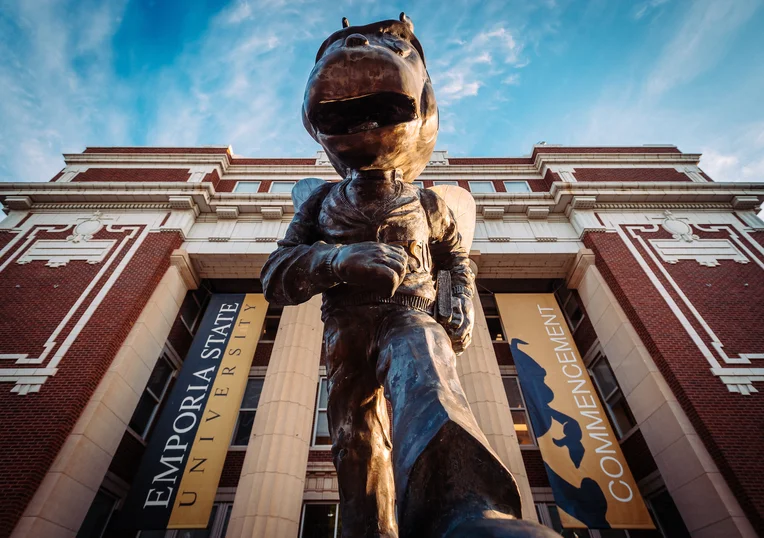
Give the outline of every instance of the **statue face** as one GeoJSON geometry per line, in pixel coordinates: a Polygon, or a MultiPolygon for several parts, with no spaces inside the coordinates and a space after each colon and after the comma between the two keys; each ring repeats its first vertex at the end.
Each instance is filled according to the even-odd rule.
{"type": "Polygon", "coordinates": [[[322,45],[307,83],[303,107],[303,122],[309,133],[323,147],[336,170],[345,178],[349,169],[364,170],[383,170],[400,169],[405,181],[413,181],[426,165],[435,146],[438,127],[438,113],[433,90],[425,65],[422,49],[414,34],[410,19],[402,17],[403,21],[387,20],[363,26],[348,27],[331,35],[322,45]]]}

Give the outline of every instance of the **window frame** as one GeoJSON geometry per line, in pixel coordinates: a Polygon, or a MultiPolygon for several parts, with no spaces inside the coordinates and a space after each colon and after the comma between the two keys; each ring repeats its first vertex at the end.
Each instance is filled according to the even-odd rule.
{"type": "Polygon", "coordinates": [[[638,423],[634,417],[627,400],[611,366],[607,357],[601,347],[598,345],[592,351],[590,355],[591,357],[586,364],[587,371],[594,385],[601,403],[605,409],[615,434],[618,441],[624,441],[634,431],[639,427],[638,423]],[[600,381],[595,373],[595,366],[602,361],[604,361],[612,376],[615,387],[606,397],[603,392],[600,381]],[[622,432],[620,426],[614,417],[613,404],[618,404],[622,399],[626,405],[626,409],[632,424],[628,430],[622,432]]]}
{"type": "Polygon", "coordinates": [[[233,189],[232,193],[249,194],[254,194],[258,193],[263,181],[255,181],[243,180],[241,181],[237,181],[233,189]],[[253,192],[247,191],[239,191],[239,186],[245,184],[252,184],[257,186],[253,192]]]}
{"type": "Polygon", "coordinates": [[[183,315],[183,308],[181,305],[181,310],[178,315],[182,323],[192,337],[195,335],[202,318],[207,305],[211,296],[211,292],[205,287],[200,286],[199,290],[189,290],[184,298],[184,302],[190,297],[196,304],[198,308],[195,317],[189,322],[183,315]],[[200,290],[206,292],[207,292],[202,301],[201,302],[195,292],[200,290]]]}
{"type": "Polygon", "coordinates": [[[150,416],[142,432],[138,432],[129,425],[132,420],[132,414],[128,424],[128,429],[134,433],[140,439],[145,442],[148,441],[148,437],[157,418],[158,412],[169,393],[169,389],[172,385],[180,370],[180,366],[173,358],[167,346],[165,346],[162,350],[155,366],[162,360],[166,360],[172,370],[165,383],[162,389],[161,395],[158,398],[148,386],[148,379],[146,385],[139,398],[139,402],[146,392],[155,400],[155,404],[150,416]]]}
{"type": "Polygon", "coordinates": [[[327,407],[320,407],[321,389],[321,383],[327,383],[327,395],[328,393],[328,377],[325,375],[320,375],[317,390],[315,405],[314,417],[310,448],[313,449],[331,449],[332,444],[316,444],[317,431],[318,423],[318,419],[320,412],[326,412],[328,417],[328,397],[327,400],[327,407]]]}
{"type": "Polygon", "coordinates": [[[529,185],[528,181],[503,181],[502,183],[504,187],[506,193],[528,193],[533,192],[529,185]],[[507,188],[507,184],[524,184],[526,191],[521,191],[511,190],[507,188]]]}
{"type": "Polygon", "coordinates": [[[411,184],[420,188],[420,189],[424,189],[424,182],[420,180],[414,180],[416,181],[412,181],[411,184]]]}
{"type": "Polygon", "coordinates": [[[264,319],[263,324],[263,333],[258,341],[258,345],[261,343],[271,344],[275,343],[275,335],[273,339],[264,339],[266,326],[268,320],[278,319],[278,323],[276,333],[278,333],[278,326],[280,326],[280,320],[283,311],[280,311],[276,314],[271,313],[271,307],[269,306],[264,319]]]}
{"type": "Polygon", "coordinates": [[[433,186],[445,185],[450,186],[459,186],[459,184],[457,180],[434,180],[433,182],[433,186]]]}
{"type": "Polygon", "coordinates": [[[571,334],[572,336],[586,318],[587,314],[580,301],[576,296],[574,289],[569,289],[563,285],[555,291],[555,296],[561,311],[568,325],[571,334]],[[568,313],[566,308],[571,300],[573,299],[581,312],[581,317],[577,323],[573,323],[568,313]],[[563,289],[568,292],[568,294],[564,301],[561,300],[560,293],[563,289]]]}
{"type": "MultiPolygon", "coordinates": [[[[229,448],[238,449],[245,448],[248,446],[248,442],[245,444],[234,444],[234,440],[238,431],[242,411],[250,412],[254,412],[256,417],[257,410],[259,406],[259,397],[258,400],[258,406],[254,408],[242,407],[241,404],[237,413],[237,418],[234,427],[229,445],[229,448]]],[[[254,375],[250,374],[247,380],[247,384],[249,384],[250,380],[262,380],[264,388],[265,375],[254,375]]],[[[242,396],[242,405],[244,396],[246,393],[246,386],[245,388],[245,392],[242,396]]],[[[248,439],[252,434],[251,430],[248,439]]],[[[261,389],[261,397],[262,395],[262,387],[261,389]]],[[[253,428],[254,426],[254,420],[253,422],[253,428]]]]}
{"type": "MultiPolygon", "coordinates": [[[[519,378],[520,377],[516,374],[501,374],[502,382],[504,384],[504,378],[514,379],[520,395],[523,406],[522,408],[513,407],[512,408],[508,397],[508,403],[510,411],[510,417],[513,410],[514,411],[520,411],[524,412],[526,419],[526,423],[528,427],[528,432],[530,436],[531,443],[527,444],[523,444],[518,441],[518,445],[521,447],[538,447],[538,444],[534,429],[530,419],[530,416],[527,405],[519,378]]],[[[514,418],[513,420],[513,426],[514,424],[514,418]]]]}
{"type": "Polygon", "coordinates": [[[338,532],[340,520],[340,509],[339,502],[313,501],[303,501],[300,522],[298,538],[302,538],[303,536],[305,519],[306,506],[311,505],[334,505],[336,510],[335,526],[334,531],[333,538],[338,538],[338,532]]]}
{"type": "Polygon", "coordinates": [[[271,182],[268,189],[268,193],[275,194],[290,194],[293,188],[296,186],[297,182],[295,181],[284,181],[279,180],[275,181],[271,181],[271,182]],[[273,192],[274,185],[276,185],[277,184],[291,184],[291,189],[287,192],[273,192]]]}
{"type": "Polygon", "coordinates": [[[482,180],[474,181],[470,180],[468,183],[470,193],[477,194],[489,194],[496,193],[496,188],[493,181],[487,180],[482,180]],[[477,192],[473,190],[473,184],[486,184],[490,186],[490,191],[486,192],[477,192]]]}
{"type": "MultiPolygon", "coordinates": [[[[101,485],[96,492],[96,496],[101,493],[112,501],[110,509],[98,536],[98,538],[103,538],[116,511],[123,500],[120,496],[114,493],[101,485]]],[[[82,526],[91,510],[95,501],[95,497],[94,497],[84,517],[80,523],[80,527],[75,536],[78,536],[82,526]]]]}

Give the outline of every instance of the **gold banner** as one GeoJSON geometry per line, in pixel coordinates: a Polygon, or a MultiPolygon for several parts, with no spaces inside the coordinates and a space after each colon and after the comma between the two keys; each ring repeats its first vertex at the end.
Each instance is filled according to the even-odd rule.
{"type": "Polygon", "coordinates": [[[180,484],[167,528],[177,529],[206,528],[208,521],[246,386],[255,349],[260,336],[268,304],[262,294],[247,294],[244,298],[212,387],[180,484]]]}
{"type": "Polygon", "coordinates": [[[564,527],[604,529],[608,528],[653,529],[654,525],[623,455],[619,443],[571,335],[569,328],[553,294],[496,294],[496,300],[503,324],[511,343],[512,354],[533,426],[564,527]]]}

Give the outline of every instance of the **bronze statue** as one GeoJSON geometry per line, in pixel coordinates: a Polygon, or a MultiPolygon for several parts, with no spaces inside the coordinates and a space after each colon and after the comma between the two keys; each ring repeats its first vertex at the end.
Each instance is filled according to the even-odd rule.
{"type": "Polygon", "coordinates": [[[473,325],[473,274],[452,213],[437,193],[410,184],[428,163],[438,133],[438,110],[422,50],[408,16],[353,28],[346,22],[321,45],[306,88],[303,111],[304,126],[323,147],[343,182],[302,181],[294,192],[296,214],[284,237],[261,270],[266,299],[276,304],[295,305],[323,293],[322,315],[329,383],[328,415],[333,459],[338,474],[343,537],[472,537],[557,536],[546,528],[521,520],[520,494],[512,476],[493,451],[476,423],[456,374],[456,355],[469,346],[473,325]],[[392,440],[385,398],[392,403],[392,440]]]}

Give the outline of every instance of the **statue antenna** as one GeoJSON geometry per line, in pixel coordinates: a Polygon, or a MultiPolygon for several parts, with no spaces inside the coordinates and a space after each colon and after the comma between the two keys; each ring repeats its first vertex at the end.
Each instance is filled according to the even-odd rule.
{"type": "Polygon", "coordinates": [[[413,33],[414,29],[413,20],[412,22],[411,18],[406,15],[405,12],[401,12],[399,18],[400,21],[406,24],[411,32],[413,33]]]}

